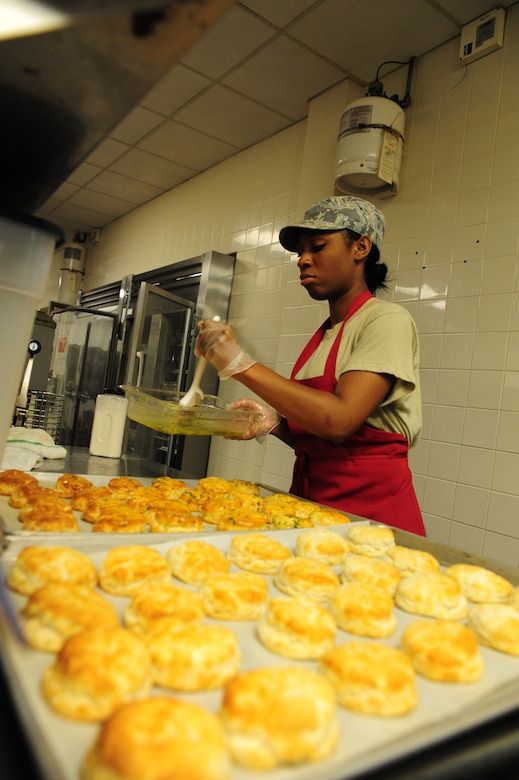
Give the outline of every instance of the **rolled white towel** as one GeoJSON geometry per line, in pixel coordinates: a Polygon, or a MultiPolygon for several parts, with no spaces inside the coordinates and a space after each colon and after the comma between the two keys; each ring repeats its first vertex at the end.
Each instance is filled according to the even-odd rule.
{"type": "Polygon", "coordinates": [[[29,450],[43,458],[54,459],[64,458],[67,454],[67,449],[61,445],[56,445],[52,436],[43,429],[11,426],[8,433],[7,440],[7,444],[14,444],[18,447],[29,450]]]}
{"type": "Polygon", "coordinates": [[[3,457],[0,465],[0,469],[15,469],[25,471],[29,471],[41,465],[43,461],[43,457],[30,450],[8,442],[5,446],[3,457]]]}

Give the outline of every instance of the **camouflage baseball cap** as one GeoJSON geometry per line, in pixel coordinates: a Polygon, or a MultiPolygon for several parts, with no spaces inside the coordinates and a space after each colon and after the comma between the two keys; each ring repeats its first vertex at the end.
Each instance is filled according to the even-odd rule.
{"type": "Polygon", "coordinates": [[[296,251],[298,236],[300,230],[339,231],[347,228],[360,234],[368,236],[380,252],[385,229],[385,221],[383,213],[371,203],[363,199],[352,196],[330,196],[309,208],[305,213],[302,221],[295,225],[283,227],[279,234],[279,240],[283,247],[290,251],[296,251]]]}

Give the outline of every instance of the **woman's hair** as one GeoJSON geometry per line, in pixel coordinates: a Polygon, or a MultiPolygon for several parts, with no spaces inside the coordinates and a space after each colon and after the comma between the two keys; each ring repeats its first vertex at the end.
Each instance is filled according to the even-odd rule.
{"type": "MultiPolygon", "coordinates": [[[[384,262],[380,262],[380,253],[378,248],[372,243],[369,254],[364,265],[364,276],[369,291],[374,295],[379,288],[383,290],[387,289],[386,279],[388,271],[388,267],[384,262]]],[[[352,242],[361,238],[361,234],[347,228],[341,231],[347,245],[351,246],[352,242]]]]}

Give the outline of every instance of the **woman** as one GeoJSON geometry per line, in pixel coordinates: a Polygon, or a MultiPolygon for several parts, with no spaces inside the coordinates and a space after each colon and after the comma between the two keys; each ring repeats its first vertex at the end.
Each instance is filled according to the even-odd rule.
{"type": "Polygon", "coordinates": [[[363,199],[347,196],[326,198],[309,209],[300,223],[282,228],[278,239],[287,250],[297,253],[301,284],[314,300],[328,300],[330,316],[307,344],[295,364],[291,378],[286,379],[250,357],[242,349],[230,325],[203,320],[196,348],[215,366],[222,380],[232,376],[272,407],[268,408],[251,399],[238,400],[232,407],[262,410],[266,418],[260,431],[250,432],[249,438],[271,433],[295,449],[296,456],[291,492],[296,495],[422,535],[426,535],[408,464],[408,449],[416,443],[422,426],[418,368],[418,339],[415,323],[404,307],[375,299],[374,293],[385,286],[387,266],[380,262],[380,249],[384,233],[384,217],[378,208],[363,199]]]}

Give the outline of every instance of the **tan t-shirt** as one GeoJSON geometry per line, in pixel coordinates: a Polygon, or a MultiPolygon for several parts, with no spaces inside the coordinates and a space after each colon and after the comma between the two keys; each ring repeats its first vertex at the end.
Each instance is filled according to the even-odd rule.
{"type": "MultiPolygon", "coordinates": [[[[412,448],[417,441],[421,430],[422,421],[419,370],[419,345],[416,325],[408,311],[400,305],[371,298],[347,321],[342,337],[337,358],[336,371],[337,380],[344,372],[355,370],[388,374],[397,378],[393,389],[383,402],[367,420],[367,424],[375,428],[404,435],[412,448]]],[[[322,342],[297,375],[296,379],[307,379],[323,375],[327,356],[341,327],[340,323],[325,332],[322,342]]]]}

